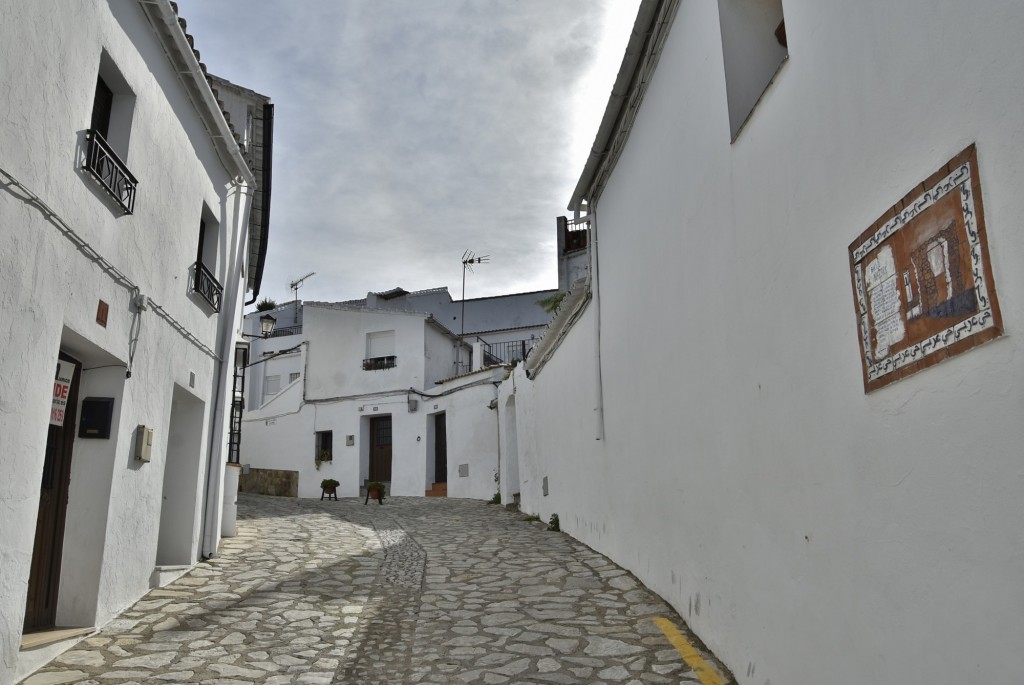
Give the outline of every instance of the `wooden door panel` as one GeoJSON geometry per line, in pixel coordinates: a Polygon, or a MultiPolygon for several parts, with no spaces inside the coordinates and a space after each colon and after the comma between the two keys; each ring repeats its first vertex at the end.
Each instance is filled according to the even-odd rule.
{"type": "Polygon", "coordinates": [[[447,461],[446,438],[446,415],[443,413],[435,415],[435,482],[447,482],[447,461]]]}
{"type": "Polygon", "coordinates": [[[370,480],[377,480],[383,482],[390,482],[392,478],[392,424],[390,416],[372,418],[370,425],[371,436],[370,455],[370,480]]]}
{"type": "Polygon", "coordinates": [[[63,426],[50,425],[46,444],[34,546],[29,579],[24,627],[25,632],[40,631],[51,627],[55,624],[62,555],[64,532],[70,479],[72,452],[76,429],[78,385],[80,381],[81,363],[62,353],[58,357],[76,365],[72,379],[63,426]]]}

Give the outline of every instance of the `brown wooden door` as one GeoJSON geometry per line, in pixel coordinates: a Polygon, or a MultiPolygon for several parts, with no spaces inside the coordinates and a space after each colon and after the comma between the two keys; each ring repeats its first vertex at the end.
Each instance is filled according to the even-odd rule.
{"type": "Polygon", "coordinates": [[[30,574],[24,628],[25,632],[38,631],[53,627],[55,623],[67,503],[71,469],[72,451],[76,430],[77,397],[82,364],[62,353],[58,359],[75,365],[62,426],[50,425],[46,444],[35,539],[30,574]]]}
{"type": "Polygon", "coordinates": [[[446,418],[444,413],[435,415],[435,482],[447,482],[447,462],[446,439],[446,418]]]}
{"type": "Polygon", "coordinates": [[[370,480],[377,480],[383,482],[390,482],[392,477],[392,424],[390,416],[373,417],[370,422],[371,441],[370,450],[370,480]]]}

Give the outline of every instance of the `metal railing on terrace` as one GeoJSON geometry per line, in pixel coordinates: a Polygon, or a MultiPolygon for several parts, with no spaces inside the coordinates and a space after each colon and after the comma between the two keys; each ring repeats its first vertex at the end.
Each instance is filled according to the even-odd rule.
{"type": "Polygon", "coordinates": [[[99,132],[90,128],[86,132],[87,148],[84,166],[120,206],[126,214],[132,214],[138,182],[125,165],[99,132]]]}
{"type": "Polygon", "coordinates": [[[487,343],[481,339],[484,365],[496,365],[511,364],[517,361],[525,360],[537,341],[532,339],[487,343]]]}
{"type": "Polygon", "coordinates": [[[283,337],[293,335],[297,335],[302,333],[302,325],[283,327],[276,327],[268,337],[272,338],[277,337],[283,337]]]}

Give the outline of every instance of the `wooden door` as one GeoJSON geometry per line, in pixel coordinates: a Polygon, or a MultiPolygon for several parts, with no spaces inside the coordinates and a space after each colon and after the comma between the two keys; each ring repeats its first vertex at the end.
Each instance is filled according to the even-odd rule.
{"type": "Polygon", "coordinates": [[[444,412],[434,416],[435,426],[435,482],[442,483],[447,482],[446,418],[444,412]]]}
{"type": "Polygon", "coordinates": [[[50,425],[46,444],[34,546],[30,572],[24,628],[24,632],[33,632],[52,628],[55,624],[67,503],[71,469],[72,450],[76,431],[77,398],[82,364],[61,352],[58,359],[75,365],[62,426],[50,425]]]}
{"type": "Polygon", "coordinates": [[[370,480],[375,480],[383,482],[390,482],[392,478],[392,424],[390,415],[371,418],[370,423],[371,440],[370,447],[370,480]]]}

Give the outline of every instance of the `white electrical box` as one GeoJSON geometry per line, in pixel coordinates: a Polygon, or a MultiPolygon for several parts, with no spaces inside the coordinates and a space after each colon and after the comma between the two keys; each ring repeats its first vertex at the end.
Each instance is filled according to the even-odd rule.
{"type": "Polygon", "coordinates": [[[135,439],[135,448],[134,455],[136,460],[144,462],[150,462],[153,439],[153,429],[140,424],[137,428],[135,439]]]}

